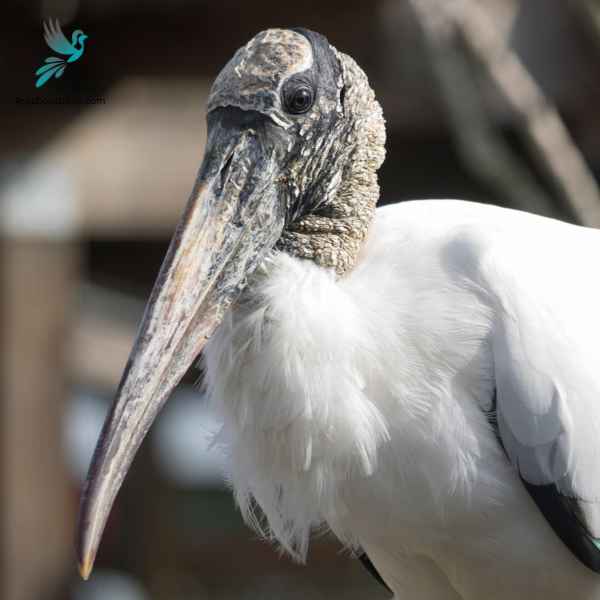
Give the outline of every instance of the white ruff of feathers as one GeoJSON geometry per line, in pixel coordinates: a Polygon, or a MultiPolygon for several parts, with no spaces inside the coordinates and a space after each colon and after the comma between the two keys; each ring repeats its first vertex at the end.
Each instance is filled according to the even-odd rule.
{"type": "Polygon", "coordinates": [[[225,423],[218,439],[231,457],[231,484],[245,520],[264,535],[279,542],[297,560],[305,559],[311,531],[326,525],[350,548],[358,546],[362,521],[372,535],[385,537],[389,524],[403,521],[398,511],[404,506],[416,531],[423,526],[419,513],[427,520],[427,531],[433,531],[438,523],[430,517],[436,513],[441,521],[454,504],[466,505],[482,454],[502,461],[482,412],[474,399],[491,387],[489,364],[478,364],[489,324],[489,311],[458,283],[447,288],[445,302],[430,294],[431,278],[444,269],[433,256],[398,252],[398,236],[388,219],[378,219],[364,258],[348,276],[337,281],[334,272],[283,253],[274,253],[253,278],[238,305],[228,315],[205,349],[206,379],[209,395],[225,423]],[[373,520],[360,511],[366,509],[380,511],[381,532],[373,531],[373,520]],[[456,375],[468,365],[473,377],[464,382],[456,375]],[[413,482],[405,493],[401,481],[407,478],[413,482]]]}
{"type": "Polygon", "coordinates": [[[368,349],[369,332],[363,329],[357,306],[336,282],[334,272],[278,252],[263,268],[242,305],[230,312],[205,351],[207,378],[210,395],[226,421],[221,438],[226,441],[232,456],[231,478],[237,500],[246,521],[266,535],[254,508],[254,499],[268,520],[269,532],[296,558],[303,559],[307,550],[310,531],[327,518],[334,527],[341,501],[338,497],[338,486],[353,476],[370,476],[376,468],[377,449],[389,436],[384,417],[364,393],[375,361],[370,360],[374,348],[368,349]]]}

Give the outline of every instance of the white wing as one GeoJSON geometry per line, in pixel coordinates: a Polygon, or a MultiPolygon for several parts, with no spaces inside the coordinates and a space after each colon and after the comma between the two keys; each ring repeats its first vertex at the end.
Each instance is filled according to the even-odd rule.
{"type": "Polygon", "coordinates": [[[496,387],[495,408],[498,432],[507,455],[519,471],[526,487],[552,526],[574,553],[589,567],[600,572],[600,232],[537,219],[538,226],[516,231],[514,238],[503,235],[483,251],[477,270],[483,289],[489,291],[497,311],[492,340],[496,387]]]}

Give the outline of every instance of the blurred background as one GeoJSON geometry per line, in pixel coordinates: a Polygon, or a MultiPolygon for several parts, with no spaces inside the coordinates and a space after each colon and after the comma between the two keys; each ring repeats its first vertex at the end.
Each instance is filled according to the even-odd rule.
{"type": "Polygon", "coordinates": [[[339,49],[352,55],[368,74],[387,118],[388,157],[381,171],[382,204],[418,197],[459,197],[509,206],[600,227],[600,200],[596,182],[600,173],[600,4],[595,0],[307,0],[300,2],[209,0],[50,0],[20,2],[3,2],[0,29],[2,75],[0,125],[0,363],[1,367],[0,474],[0,597],[4,600],[139,600],[382,598],[389,596],[352,557],[327,535],[314,539],[306,568],[292,564],[243,526],[223,479],[224,459],[207,442],[217,427],[197,389],[198,371],[190,372],[148,436],[115,504],[91,580],[84,584],[78,580],[73,544],[79,493],[97,436],[127,357],[143,307],[202,158],[205,136],[205,104],[210,83],[233,52],[260,30],[275,26],[304,26],[321,32],[339,49]],[[43,38],[42,21],[58,18],[68,39],[76,28],[86,33],[85,54],[62,75],[36,90],[34,72],[51,53],[43,38]]]}

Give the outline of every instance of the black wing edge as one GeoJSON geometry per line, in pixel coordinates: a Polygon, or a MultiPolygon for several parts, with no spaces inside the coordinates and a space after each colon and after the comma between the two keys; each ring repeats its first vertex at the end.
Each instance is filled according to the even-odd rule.
{"type": "MultiPolygon", "coordinates": [[[[530,484],[521,477],[522,483],[544,516],[555,533],[580,562],[594,572],[600,573],[600,548],[577,516],[581,513],[578,499],[565,496],[557,489],[555,484],[538,485],[530,484]]],[[[497,416],[497,394],[495,389],[490,410],[486,411],[486,416],[492,428],[501,447],[510,461],[500,435],[497,416]]]]}
{"type": "Polygon", "coordinates": [[[368,556],[364,551],[358,557],[363,565],[371,575],[375,578],[377,582],[383,586],[391,593],[393,592],[386,583],[381,576],[368,556]]]}
{"type": "Polygon", "coordinates": [[[594,539],[583,525],[577,516],[580,512],[577,499],[568,497],[561,494],[554,484],[540,485],[532,485],[521,478],[525,487],[538,507],[545,517],[554,531],[577,558],[587,567],[596,573],[600,573],[600,549],[594,544],[594,539]]]}

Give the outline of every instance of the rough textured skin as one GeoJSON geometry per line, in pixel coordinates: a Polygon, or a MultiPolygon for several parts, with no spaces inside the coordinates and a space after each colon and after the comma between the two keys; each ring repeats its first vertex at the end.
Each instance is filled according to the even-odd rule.
{"type": "Polygon", "coordinates": [[[260,33],[238,50],[214,82],[208,104],[209,113],[221,108],[234,107],[250,113],[261,113],[278,126],[285,148],[278,148],[280,197],[288,213],[288,222],[277,248],[297,257],[313,261],[320,266],[334,269],[339,276],[345,275],[353,268],[372,219],[379,194],[377,171],[385,157],[385,125],[381,109],[364,73],[352,58],[336,50],[319,34],[305,30],[271,29],[260,33]],[[316,90],[315,103],[308,112],[298,115],[290,114],[283,102],[286,86],[295,81],[305,82],[316,90]]]}
{"type": "MultiPolygon", "coordinates": [[[[317,210],[291,223],[284,232],[277,247],[294,256],[311,260],[324,268],[334,268],[339,277],[345,275],[355,264],[361,247],[367,235],[379,195],[377,172],[385,157],[385,124],[381,108],[377,101],[364,73],[352,58],[334,49],[342,68],[344,92],[343,109],[345,116],[327,137],[332,146],[326,156],[334,161],[329,167],[332,183],[324,195],[317,210]]],[[[319,148],[319,140],[312,140],[312,148],[319,148]]]]}
{"type": "Polygon", "coordinates": [[[299,71],[305,70],[312,65],[311,47],[307,39],[298,33],[285,29],[271,29],[259,33],[244,46],[239,49],[219,74],[213,84],[207,108],[209,112],[219,107],[235,106],[244,110],[252,110],[267,114],[279,125],[287,129],[294,123],[281,107],[280,90],[287,78],[299,71]]]}

